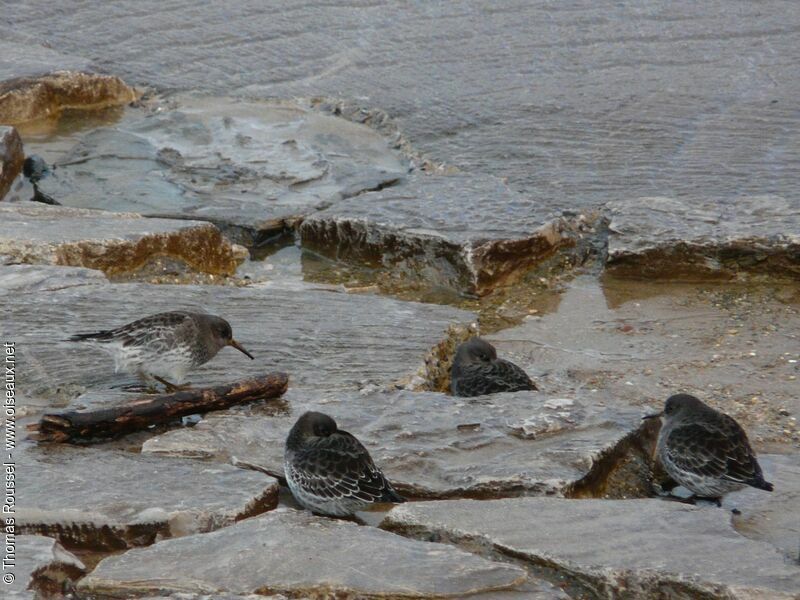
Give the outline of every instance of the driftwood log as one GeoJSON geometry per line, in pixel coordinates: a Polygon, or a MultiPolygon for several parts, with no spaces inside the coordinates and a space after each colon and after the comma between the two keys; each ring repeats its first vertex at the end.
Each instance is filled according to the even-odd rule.
{"type": "Polygon", "coordinates": [[[29,436],[38,441],[56,442],[87,441],[94,439],[113,438],[190,415],[204,413],[258,400],[279,397],[287,390],[289,377],[286,373],[275,372],[261,377],[239,381],[235,383],[208,388],[191,389],[169,394],[144,396],[114,407],[88,411],[68,411],[60,413],[43,415],[39,422],[28,426],[29,436]]]}

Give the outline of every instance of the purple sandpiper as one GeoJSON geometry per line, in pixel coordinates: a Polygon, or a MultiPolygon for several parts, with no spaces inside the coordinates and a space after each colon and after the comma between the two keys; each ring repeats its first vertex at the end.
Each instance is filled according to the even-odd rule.
{"type": "Polygon", "coordinates": [[[233,338],[230,324],[220,317],[208,314],[178,311],[155,314],[135,321],[118,328],[91,333],[73,335],[69,340],[93,343],[110,352],[114,356],[116,372],[125,371],[137,375],[150,385],[155,381],[161,382],[171,391],[185,387],[180,385],[189,371],[209,361],[225,346],[232,346],[251,358],[255,358],[233,338]]]}
{"type": "Polygon", "coordinates": [[[538,390],[537,386],[520,367],[506,360],[497,358],[496,350],[492,345],[481,338],[475,337],[463,343],[457,348],[451,371],[451,392],[454,396],[469,397],[502,392],[513,392],[525,390],[538,390]]]}
{"type": "Polygon", "coordinates": [[[725,494],[749,486],[768,491],[773,491],[773,485],[765,480],[755,454],[742,427],[731,417],[708,406],[697,398],[687,394],[677,394],[668,398],[662,412],[645,416],[644,419],[660,417],[664,418],[657,444],[657,454],[665,470],[676,482],[689,490],[698,499],[710,499],[720,505],[720,498],[725,494]]]}
{"type": "Polygon", "coordinates": [[[287,482],[294,497],[302,506],[317,514],[341,517],[350,516],[374,503],[398,503],[406,501],[394,489],[374,463],[365,447],[350,433],[338,429],[334,418],[318,412],[305,412],[292,428],[287,438],[285,447],[284,464],[287,482]]]}

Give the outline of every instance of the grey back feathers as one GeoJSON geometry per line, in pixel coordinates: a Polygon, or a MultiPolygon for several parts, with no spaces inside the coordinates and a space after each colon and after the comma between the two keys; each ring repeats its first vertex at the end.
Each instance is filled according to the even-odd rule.
{"type": "Polygon", "coordinates": [[[664,420],[659,436],[657,450],[659,458],[668,474],[677,482],[699,496],[717,498],[729,492],[749,486],[772,491],[772,484],[764,480],[762,471],[744,430],[733,418],[708,406],[695,397],[687,394],[680,394],[669,397],[662,414],[664,420]]]}
{"type": "Polygon", "coordinates": [[[464,342],[457,348],[451,370],[451,393],[456,396],[467,397],[503,392],[512,392],[526,390],[537,390],[536,385],[521,368],[511,362],[497,357],[496,349],[489,343],[481,338],[477,337],[464,342]]]}
{"type": "Polygon", "coordinates": [[[316,513],[331,516],[348,516],[372,503],[404,502],[374,463],[365,447],[350,433],[338,429],[335,421],[326,414],[315,412],[307,412],[301,416],[292,428],[286,440],[284,459],[284,467],[288,485],[296,500],[303,506],[316,513]]]}

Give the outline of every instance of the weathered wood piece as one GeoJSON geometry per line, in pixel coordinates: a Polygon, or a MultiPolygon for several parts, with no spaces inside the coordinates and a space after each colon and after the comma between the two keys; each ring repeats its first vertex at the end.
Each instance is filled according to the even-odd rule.
{"type": "Polygon", "coordinates": [[[223,409],[261,399],[275,398],[280,396],[287,390],[289,377],[286,373],[275,372],[263,376],[214,387],[184,390],[176,393],[145,396],[119,406],[90,411],[72,411],[43,415],[40,421],[29,426],[30,437],[39,441],[63,442],[117,437],[185,416],[223,409]]]}

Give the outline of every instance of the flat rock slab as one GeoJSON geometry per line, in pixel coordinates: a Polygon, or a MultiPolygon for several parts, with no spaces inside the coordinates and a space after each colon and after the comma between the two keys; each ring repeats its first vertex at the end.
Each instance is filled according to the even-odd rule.
{"type": "MultiPolygon", "coordinates": [[[[0,295],[0,305],[8,325],[5,335],[17,344],[18,359],[27,365],[25,377],[18,380],[19,403],[62,405],[85,391],[97,392],[138,382],[126,373],[115,374],[113,358],[100,349],[66,340],[73,334],[115,327],[150,314],[171,310],[205,311],[222,316],[231,322],[235,337],[257,358],[253,361],[231,348],[224,349],[213,360],[188,375],[189,382],[197,386],[217,385],[273,371],[290,373],[290,387],[314,388],[329,391],[380,388],[411,379],[423,366],[426,356],[445,336],[450,325],[467,325],[474,320],[474,314],[448,307],[396,301],[382,297],[346,294],[304,285],[282,288],[269,285],[247,287],[102,283],[42,291],[29,279],[28,288],[13,295],[0,295]]],[[[44,269],[41,276],[46,280],[53,274],[44,269]]]]}
{"type": "Polygon", "coordinates": [[[407,182],[385,190],[363,194],[339,203],[304,220],[299,230],[303,246],[336,258],[398,269],[405,275],[461,291],[482,295],[499,285],[512,282],[561,247],[572,245],[571,233],[578,231],[582,219],[553,216],[551,209],[529,196],[514,191],[494,177],[469,175],[433,176],[418,173],[407,182]]]}
{"type": "Polygon", "coordinates": [[[649,197],[610,202],[605,206],[611,217],[608,248],[607,269],[615,275],[644,278],[701,279],[733,279],[741,272],[778,275],[796,278],[800,273],[800,204],[776,195],[740,197],[730,202],[693,202],[661,197],[649,197]]]}
{"type": "Polygon", "coordinates": [[[800,518],[797,511],[800,506],[800,462],[796,455],[759,455],[759,462],[775,488],[772,493],[766,493],[752,488],[748,488],[728,495],[723,499],[723,508],[738,508],[741,514],[733,517],[733,524],[741,534],[753,539],[766,541],[777,547],[792,561],[800,562],[800,518]]]}
{"type": "MultiPolygon", "coordinates": [[[[24,159],[24,154],[22,141],[16,129],[12,127],[0,126],[0,199],[1,201],[11,187],[12,183],[22,170],[24,159]]],[[[0,119],[0,123],[5,122],[0,119]]]]}
{"type": "Polygon", "coordinates": [[[235,521],[275,508],[278,498],[278,485],[276,480],[263,474],[223,465],[139,455],[127,452],[59,446],[37,447],[26,444],[13,453],[19,472],[29,474],[18,490],[16,513],[18,532],[50,535],[72,545],[96,548],[115,549],[151,543],[158,538],[205,532],[229,525],[235,521]]]}
{"type": "MultiPolygon", "coordinates": [[[[35,292],[44,293],[66,288],[107,283],[109,281],[101,271],[79,267],[71,267],[46,265],[14,264],[0,265],[0,295],[11,295],[19,293],[30,293],[35,292]]],[[[9,261],[15,260],[9,256],[9,261]]]]}
{"type": "Polygon", "coordinates": [[[56,162],[57,169],[40,183],[40,189],[63,205],[212,221],[248,245],[291,225],[294,220],[350,195],[392,184],[406,174],[409,168],[401,154],[391,147],[391,142],[371,128],[288,102],[250,102],[229,98],[197,98],[186,96],[171,99],[170,105],[151,112],[130,110],[115,128],[99,128],[77,138],[74,146],[61,156],[50,158],[46,144],[42,149],[46,159],[56,162]]]}
{"type": "Polygon", "coordinates": [[[176,430],[147,440],[142,452],[249,463],[282,474],[285,437],[296,419],[306,410],[316,410],[332,415],[341,428],[357,436],[390,480],[408,496],[435,498],[460,496],[479,497],[526,493],[558,493],[564,486],[585,476],[590,470],[596,457],[638,425],[641,412],[593,395],[574,398],[554,398],[532,392],[523,392],[467,399],[451,397],[440,393],[399,391],[364,394],[314,394],[290,390],[284,397],[292,413],[264,416],[245,411],[209,415],[194,428],[176,430]]]}
{"type": "Polygon", "coordinates": [[[15,580],[9,584],[5,579],[3,583],[4,598],[17,600],[38,598],[37,590],[45,591],[51,594],[59,594],[65,586],[76,580],[86,572],[86,568],[80,560],[65,549],[53,538],[31,535],[15,535],[15,557],[14,564],[3,569],[4,574],[13,573],[15,580]]]}
{"type": "Polygon", "coordinates": [[[565,500],[545,498],[519,498],[481,502],[467,500],[405,504],[392,509],[381,526],[394,531],[458,543],[480,544],[538,564],[545,564],[581,581],[601,597],[631,596],[636,597],[786,598],[795,598],[800,585],[800,566],[791,564],[770,544],[748,539],[735,532],[731,525],[729,512],[711,507],[697,507],[661,500],[565,500]]]}
{"type": "Polygon", "coordinates": [[[79,585],[80,592],[116,598],[159,592],[183,592],[213,594],[283,593],[293,597],[316,598],[420,598],[463,597],[486,590],[512,589],[528,580],[526,570],[513,565],[490,561],[446,545],[414,541],[377,529],[314,516],[299,511],[284,510],[247,520],[213,533],[160,542],[152,546],[105,559],[79,585]]]}
{"type": "Polygon", "coordinates": [[[179,263],[191,272],[232,275],[244,257],[212,224],[195,221],[144,218],[140,215],[129,213],[116,214],[109,212],[25,203],[0,205],[0,252],[24,263],[76,266],[100,270],[110,276],[133,274],[157,259],[169,259],[179,263]]]}

